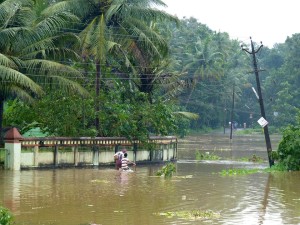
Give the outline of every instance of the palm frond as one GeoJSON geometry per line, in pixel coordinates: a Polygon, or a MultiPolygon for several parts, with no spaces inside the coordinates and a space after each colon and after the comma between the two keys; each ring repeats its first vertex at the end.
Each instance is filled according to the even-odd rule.
{"type": "Polygon", "coordinates": [[[31,13],[29,12],[30,8],[32,5],[32,1],[28,0],[5,0],[7,1],[2,1],[0,5],[0,28],[2,29],[10,27],[23,26],[27,23],[29,18],[31,17],[31,13]]]}
{"type": "Polygon", "coordinates": [[[49,60],[39,59],[30,59],[32,60],[28,60],[24,61],[24,64],[28,70],[29,73],[32,74],[36,73],[41,74],[47,74],[51,73],[55,74],[59,74],[63,76],[69,76],[74,78],[79,77],[83,76],[82,75],[79,71],[70,66],[53,61],[49,60]]]}
{"type": "MultiPolygon", "coordinates": [[[[6,98],[5,100],[17,98],[29,103],[33,103],[34,102],[34,98],[27,92],[29,91],[23,90],[25,89],[16,85],[11,85],[6,89],[6,93],[3,95],[1,96],[6,96],[6,98]]],[[[1,90],[0,88],[0,92],[3,92],[2,88],[1,90]]]]}
{"type": "Polygon", "coordinates": [[[181,111],[176,111],[178,112],[173,112],[173,114],[179,116],[184,117],[188,119],[197,120],[199,117],[199,115],[194,113],[181,111]]]}
{"type": "Polygon", "coordinates": [[[35,83],[35,82],[25,75],[13,69],[0,65],[0,72],[1,70],[0,76],[0,80],[1,86],[5,87],[6,86],[11,84],[14,83],[34,93],[38,94],[42,93],[42,90],[40,86],[35,83]]]}
{"type": "Polygon", "coordinates": [[[8,57],[7,56],[0,53],[0,65],[4,66],[5,67],[14,68],[12,69],[17,69],[17,65],[15,64],[13,60],[12,60],[8,57]]]}
{"type": "Polygon", "coordinates": [[[79,82],[73,81],[71,80],[61,76],[57,76],[53,75],[54,76],[48,76],[45,80],[45,82],[43,86],[48,87],[49,87],[52,89],[58,89],[65,92],[66,93],[77,93],[82,96],[84,97],[88,97],[90,96],[89,92],[78,83],[79,82]],[[46,81],[48,80],[49,82],[46,81]]]}
{"type": "Polygon", "coordinates": [[[79,19],[75,16],[72,14],[64,12],[57,14],[54,16],[52,16],[45,18],[38,23],[37,24],[34,28],[38,36],[42,37],[55,35],[63,29],[69,26],[71,22],[79,22],[79,19]]]}

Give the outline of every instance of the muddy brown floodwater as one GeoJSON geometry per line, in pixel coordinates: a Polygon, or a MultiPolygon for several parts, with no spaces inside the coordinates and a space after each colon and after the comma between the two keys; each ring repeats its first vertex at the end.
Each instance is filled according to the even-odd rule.
{"type": "MultiPolygon", "coordinates": [[[[97,168],[81,169],[75,168],[51,170],[37,170],[7,171],[0,170],[0,203],[11,210],[15,217],[16,224],[31,225],[47,224],[58,225],[85,225],[89,224],[116,225],[124,224],[128,225],[189,224],[218,224],[222,225],[241,224],[281,224],[300,224],[300,172],[273,173],[261,172],[247,175],[233,176],[222,176],[218,173],[224,169],[235,168],[258,168],[263,169],[268,167],[268,163],[236,162],[230,160],[212,161],[197,161],[192,158],[191,150],[187,150],[188,157],[179,160],[176,164],[176,172],[171,179],[153,176],[163,165],[137,165],[133,172],[127,173],[117,171],[113,168],[97,168]],[[182,216],[182,212],[191,212],[194,211],[210,212],[214,215],[203,219],[182,216]]],[[[261,149],[265,149],[265,145],[262,145],[261,149]]]]}

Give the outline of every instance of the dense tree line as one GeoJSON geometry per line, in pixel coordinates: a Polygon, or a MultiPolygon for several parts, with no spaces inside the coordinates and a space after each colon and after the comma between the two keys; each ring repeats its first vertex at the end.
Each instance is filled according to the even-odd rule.
{"type": "MultiPolygon", "coordinates": [[[[257,121],[260,117],[260,109],[258,101],[251,87],[257,89],[253,66],[252,57],[248,54],[241,50],[241,44],[250,47],[249,43],[243,43],[237,40],[230,40],[228,34],[213,31],[192,17],[188,19],[183,19],[179,28],[174,28],[173,35],[170,43],[172,52],[171,55],[176,63],[175,70],[185,74],[185,83],[188,87],[179,96],[180,106],[184,106],[186,110],[199,114],[199,119],[191,123],[192,129],[202,129],[206,127],[214,128],[226,126],[231,119],[231,113],[234,93],[234,98],[233,119],[238,122],[241,127],[245,123],[249,126],[259,126],[257,121]]],[[[281,44],[275,44],[273,48],[263,47],[257,55],[257,63],[259,67],[259,73],[265,106],[266,115],[270,127],[275,128],[281,128],[285,127],[289,124],[295,124],[297,112],[299,108],[299,74],[298,52],[299,46],[299,34],[295,34],[291,37],[287,37],[286,42],[281,44]]],[[[255,43],[257,49],[261,43],[255,43]]]]}
{"type": "MultiPolygon", "coordinates": [[[[165,6],[162,0],[115,0],[111,1],[99,0],[38,1],[28,0],[2,0],[0,6],[0,127],[18,126],[24,132],[37,126],[50,135],[69,136],[123,136],[145,140],[149,134],[163,135],[172,134],[186,135],[187,129],[217,128],[228,125],[232,108],[233,94],[235,101],[233,114],[235,122],[255,125],[260,116],[258,102],[252,90],[256,86],[250,57],[241,50],[240,41],[230,39],[227,33],[213,31],[192,17],[180,20],[152,6],[165,6]]],[[[260,73],[267,116],[271,126],[282,127],[294,123],[294,119],[299,106],[299,65],[298,61],[299,35],[295,34],[287,39],[285,43],[276,45],[271,49],[264,47],[258,57],[258,64],[263,69],[260,73]]]]}

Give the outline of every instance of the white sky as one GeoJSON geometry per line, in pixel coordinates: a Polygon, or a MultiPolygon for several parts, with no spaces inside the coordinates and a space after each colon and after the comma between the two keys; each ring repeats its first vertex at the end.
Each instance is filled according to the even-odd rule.
{"type": "Polygon", "coordinates": [[[235,39],[249,43],[251,35],[253,41],[257,42],[261,42],[265,45],[271,48],[276,43],[284,43],[287,37],[295,33],[300,33],[300,0],[163,0],[164,3],[168,5],[168,7],[163,9],[169,13],[176,15],[180,18],[187,17],[195,17],[199,22],[204,24],[214,31],[227,32],[230,36],[231,39],[235,39]]]}

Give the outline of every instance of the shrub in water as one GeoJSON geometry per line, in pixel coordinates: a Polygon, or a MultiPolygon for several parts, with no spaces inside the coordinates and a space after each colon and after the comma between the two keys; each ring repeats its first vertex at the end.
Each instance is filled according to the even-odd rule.
{"type": "Polygon", "coordinates": [[[174,163],[168,163],[167,165],[163,166],[161,170],[159,170],[156,174],[157,176],[161,176],[164,175],[164,177],[171,177],[173,173],[174,171],[175,173],[176,168],[174,163]]]}
{"type": "Polygon", "coordinates": [[[279,161],[278,163],[287,170],[299,171],[300,169],[300,125],[296,125],[298,126],[289,126],[285,129],[283,133],[283,137],[278,147],[277,156],[279,161]]]}
{"type": "Polygon", "coordinates": [[[0,206],[0,224],[3,225],[11,225],[13,222],[13,217],[9,211],[9,210],[5,208],[0,206]]]}

